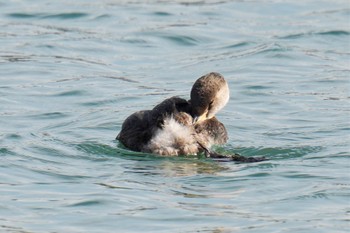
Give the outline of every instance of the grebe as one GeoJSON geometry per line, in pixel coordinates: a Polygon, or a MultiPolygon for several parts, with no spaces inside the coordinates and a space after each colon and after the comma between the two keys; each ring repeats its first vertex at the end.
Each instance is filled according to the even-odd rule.
{"type": "Polygon", "coordinates": [[[194,155],[201,152],[210,153],[209,150],[212,145],[220,145],[226,143],[228,139],[227,132],[224,125],[214,115],[223,108],[227,103],[229,99],[229,87],[223,76],[218,73],[212,72],[197,79],[192,88],[190,95],[192,99],[188,100],[177,97],[172,97],[165,100],[156,106],[151,110],[146,110],[135,112],[126,119],[122,125],[122,128],[116,139],[120,141],[123,145],[131,150],[168,156],[189,155],[194,155]]]}

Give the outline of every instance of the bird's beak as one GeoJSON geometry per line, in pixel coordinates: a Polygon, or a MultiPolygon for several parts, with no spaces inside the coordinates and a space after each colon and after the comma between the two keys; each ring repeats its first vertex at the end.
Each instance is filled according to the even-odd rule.
{"type": "Polygon", "coordinates": [[[197,123],[198,119],[198,116],[194,116],[196,117],[193,117],[192,125],[193,123],[193,125],[197,123]]]}
{"type": "Polygon", "coordinates": [[[205,120],[206,120],[206,114],[202,114],[201,116],[194,116],[193,119],[192,124],[196,124],[205,120]]]}

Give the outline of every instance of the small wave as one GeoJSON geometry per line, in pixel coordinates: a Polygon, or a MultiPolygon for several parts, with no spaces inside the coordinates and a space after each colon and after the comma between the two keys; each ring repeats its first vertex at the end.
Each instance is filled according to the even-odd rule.
{"type": "Polygon", "coordinates": [[[14,62],[18,63],[19,62],[26,62],[31,61],[33,60],[32,56],[29,56],[17,54],[10,54],[8,55],[0,55],[0,63],[5,63],[9,62],[13,63],[14,62]]]}
{"type": "Polygon", "coordinates": [[[60,112],[49,112],[47,113],[37,114],[29,116],[31,118],[36,120],[51,119],[49,120],[63,118],[68,116],[67,114],[60,112]]]}
{"type": "Polygon", "coordinates": [[[73,13],[64,13],[49,15],[47,15],[41,18],[49,18],[66,19],[75,19],[85,17],[89,15],[85,13],[75,12],[71,12],[73,13]]]}
{"type": "Polygon", "coordinates": [[[334,31],[329,31],[316,33],[316,34],[323,35],[333,35],[337,36],[344,35],[350,35],[350,32],[341,30],[332,30],[334,31]]]}
{"type": "Polygon", "coordinates": [[[181,5],[190,6],[195,6],[212,5],[223,4],[229,1],[227,0],[221,0],[207,1],[199,0],[197,1],[174,1],[177,3],[181,5]]]}
{"type": "Polygon", "coordinates": [[[98,154],[102,153],[104,154],[106,150],[105,149],[107,149],[107,151],[110,151],[110,148],[108,147],[106,148],[105,145],[101,145],[96,143],[90,142],[92,143],[87,142],[85,143],[77,144],[76,143],[75,148],[86,153],[98,154]]]}
{"type": "Polygon", "coordinates": [[[109,18],[111,18],[111,15],[109,14],[104,14],[97,16],[93,19],[97,20],[109,18]]]}
{"type": "Polygon", "coordinates": [[[66,91],[55,94],[53,96],[59,97],[74,96],[84,96],[86,93],[86,91],[80,90],[74,90],[70,91],[66,91]]]}
{"type": "Polygon", "coordinates": [[[315,32],[311,32],[292,34],[280,37],[276,37],[279,39],[296,39],[308,37],[313,36],[346,36],[350,35],[350,33],[349,31],[341,30],[329,30],[331,31],[315,32]]]}
{"type": "Polygon", "coordinates": [[[238,148],[232,148],[228,149],[231,150],[244,156],[263,156],[269,159],[285,159],[296,158],[304,156],[309,154],[312,153],[318,152],[322,150],[322,147],[303,146],[305,147],[294,147],[289,148],[273,147],[260,148],[250,147],[244,148],[246,147],[238,148]]]}
{"type": "Polygon", "coordinates": [[[102,76],[102,77],[110,79],[114,79],[123,81],[131,83],[139,83],[139,81],[134,80],[130,78],[117,76],[102,76]]]}
{"type": "Polygon", "coordinates": [[[288,52],[291,48],[281,45],[277,43],[263,43],[259,44],[247,42],[242,42],[231,46],[231,48],[238,48],[235,50],[233,49],[229,50],[224,48],[226,51],[218,53],[214,53],[209,56],[202,56],[192,57],[181,62],[186,63],[186,67],[191,65],[200,64],[206,62],[211,62],[225,60],[242,58],[247,57],[251,57],[257,55],[264,54],[271,54],[275,55],[281,53],[288,52]]]}
{"type": "Polygon", "coordinates": [[[182,36],[178,35],[174,36],[170,35],[164,35],[162,37],[176,44],[184,46],[190,46],[197,45],[199,41],[192,37],[188,36],[182,36]]]}
{"type": "Polygon", "coordinates": [[[32,55],[18,54],[6,54],[4,55],[0,55],[0,64],[2,63],[6,63],[10,62],[11,63],[28,62],[35,61],[35,62],[46,61],[49,59],[53,59],[58,62],[58,61],[67,62],[72,62],[90,64],[103,65],[107,65],[103,61],[93,60],[90,58],[77,57],[61,56],[38,55],[30,54],[32,55]]]}
{"type": "Polygon", "coordinates": [[[87,13],[75,12],[70,12],[72,13],[67,13],[49,14],[51,15],[40,13],[11,13],[7,14],[8,17],[20,19],[36,18],[41,19],[48,19],[52,18],[61,19],[75,19],[85,17],[89,15],[87,13]]]}
{"type": "Polygon", "coordinates": [[[124,43],[137,45],[147,47],[151,47],[150,43],[146,40],[142,39],[135,37],[137,38],[128,37],[124,37],[119,40],[124,43]]]}
{"type": "MultiPolygon", "coordinates": [[[[137,35],[138,37],[142,36],[143,40],[144,40],[149,37],[153,40],[155,39],[157,40],[161,40],[170,43],[174,45],[183,46],[196,46],[202,43],[210,42],[212,39],[208,37],[204,36],[194,35],[186,35],[181,33],[171,32],[166,32],[155,30],[149,30],[141,33],[142,34],[137,35]]],[[[192,25],[176,24],[171,24],[173,25],[168,25],[163,28],[185,26],[190,26],[192,25]]],[[[151,46],[150,42],[146,45],[151,46]]],[[[157,46],[159,46],[159,43],[157,43],[157,46]]]]}
{"type": "Polygon", "coordinates": [[[11,150],[7,148],[0,148],[0,156],[2,156],[15,155],[15,153],[11,150]]]}
{"type": "Polygon", "coordinates": [[[37,14],[21,13],[10,13],[6,15],[8,16],[8,17],[20,19],[35,18],[42,16],[42,14],[37,14]]]}
{"type": "Polygon", "coordinates": [[[167,16],[171,16],[172,14],[168,12],[162,11],[158,11],[151,13],[156,16],[161,16],[162,17],[167,16]]]}
{"type": "Polygon", "coordinates": [[[244,41],[236,43],[223,47],[223,49],[230,49],[234,48],[234,49],[243,47],[251,45],[252,43],[247,41],[244,41]]]}
{"type": "Polygon", "coordinates": [[[104,203],[104,201],[98,200],[85,200],[87,201],[82,201],[67,205],[68,207],[72,207],[87,206],[100,205],[104,203]]]}

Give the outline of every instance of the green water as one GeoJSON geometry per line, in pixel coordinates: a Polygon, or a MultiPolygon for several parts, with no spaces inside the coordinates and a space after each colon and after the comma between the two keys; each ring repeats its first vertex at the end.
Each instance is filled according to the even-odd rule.
{"type": "Polygon", "coordinates": [[[166,1],[52,1],[41,0],[37,1],[0,1],[0,232],[236,232],[272,232],[295,233],[346,232],[350,227],[350,147],[349,99],[350,89],[350,6],[348,1],[166,1]],[[226,126],[230,138],[228,143],[216,150],[229,153],[234,152],[247,156],[266,156],[270,161],[250,164],[220,163],[205,159],[189,158],[164,158],[127,151],[114,140],[124,119],[133,112],[143,109],[149,109],[166,98],[177,95],[187,99],[192,84],[200,76],[211,71],[221,72],[229,83],[231,94],[229,103],[217,116],[226,126]]]}

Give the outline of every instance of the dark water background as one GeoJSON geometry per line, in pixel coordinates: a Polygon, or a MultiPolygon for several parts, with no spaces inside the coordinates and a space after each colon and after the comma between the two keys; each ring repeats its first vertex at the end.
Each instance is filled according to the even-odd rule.
{"type": "Polygon", "coordinates": [[[350,225],[349,139],[350,7],[349,1],[280,1],[274,0],[252,1],[82,1],[0,1],[0,232],[251,232],[315,233],[346,232],[350,225]],[[220,163],[194,158],[162,158],[134,153],[123,149],[114,139],[124,119],[134,111],[151,108],[164,99],[176,95],[187,98],[192,84],[199,76],[211,71],[221,72],[229,82],[231,93],[230,103],[217,115],[229,131],[230,143],[216,150],[258,156],[266,156],[270,161],[253,164],[220,163]]]}

